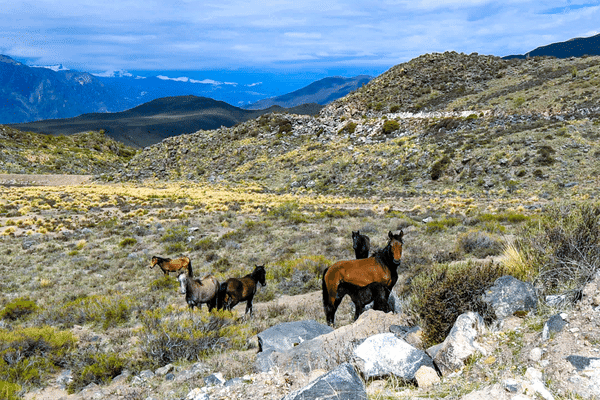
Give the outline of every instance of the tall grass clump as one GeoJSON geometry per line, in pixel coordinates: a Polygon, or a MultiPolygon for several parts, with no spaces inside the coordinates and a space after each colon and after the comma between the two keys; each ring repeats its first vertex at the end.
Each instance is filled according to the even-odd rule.
{"type": "Polygon", "coordinates": [[[419,273],[412,281],[412,290],[408,300],[407,313],[420,322],[424,332],[423,338],[426,345],[430,346],[442,342],[447,336],[459,315],[469,311],[478,312],[488,324],[495,318],[495,314],[490,305],[482,301],[482,296],[488,288],[492,286],[495,280],[505,274],[504,268],[497,264],[489,263],[482,265],[471,263],[459,263],[455,264],[436,264],[419,273]]]}
{"type": "Polygon", "coordinates": [[[537,290],[543,295],[563,293],[572,300],[578,299],[583,288],[600,270],[600,203],[581,203],[550,206],[544,211],[537,222],[528,224],[520,235],[519,246],[524,258],[537,272],[534,284],[537,290]]]}
{"type": "Polygon", "coordinates": [[[141,335],[143,342],[141,349],[143,355],[154,368],[160,367],[173,362],[182,361],[194,361],[217,352],[221,352],[236,347],[240,348],[244,346],[249,336],[244,325],[235,322],[230,312],[222,311],[200,316],[196,314],[192,318],[175,320],[165,318],[159,311],[151,312],[149,311],[142,315],[142,324],[141,335]]]}
{"type": "Polygon", "coordinates": [[[60,331],[48,326],[23,328],[10,330],[0,329],[0,398],[16,398],[22,387],[40,386],[48,375],[56,371],[65,364],[66,358],[75,346],[76,338],[69,331],[60,331]]]}

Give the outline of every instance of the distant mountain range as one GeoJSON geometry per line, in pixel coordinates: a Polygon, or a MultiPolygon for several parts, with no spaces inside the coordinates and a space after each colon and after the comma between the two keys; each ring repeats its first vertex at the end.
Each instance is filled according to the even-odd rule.
{"type": "Polygon", "coordinates": [[[287,94],[258,101],[243,108],[252,109],[262,109],[277,105],[283,107],[294,107],[306,103],[316,103],[325,105],[337,99],[342,97],[368,83],[374,77],[363,75],[351,78],[337,77],[330,77],[319,80],[305,87],[287,94]]]}
{"type": "Polygon", "coordinates": [[[90,113],[71,118],[42,120],[33,122],[14,124],[8,125],[18,130],[49,134],[71,134],[88,131],[96,131],[103,130],[106,135],[124,144],[136,147],[144,147],[159,142],[168,137],[204,130],[216,129],[222,126],[230,127],[238,123],[255,118],[263,114],[277,111],[311,115],[319,112],[322,106],[315,103],[303,105],[287,109],[276,106],[261,110],[247,110],[236,107],[224,102],[204,97],[190,96],[179,96],[156,99],[126,111],[111,113],[90,113]]]}
{"type": "Polygon", "coordinates": [[[594,36],[585,38],[575,38],[562,42],[554,43],[544,46],[539,47],[523,55],[512,55],[504,57],[505,59],[534,57],[537,56],[550,56],[558,58],[581,57],[586,55],[591,56],[596,55],[600,55],[600,34],[594,36]]]}
{"type": "Polygon", "coordinates": [[[97,76],[84,72],[65,70],[62,66],[42,67],[29,67],[7,56],[0,55],[0,124],[21,123],[49,119],[58,119],[75,117],[87,113],[111,113],[124,111],[159,98],[191,95],[201,97],[206,97],[237,105],[245,105],[252,104],[251,109],[267,108],[276,105],[289,108],[305,103],[317,103],[322,104],[345,95],[354,87],[358,87],[371,78],[363,76],[353,78],[328,78],[313,84],[312,95],[299,91],[300,98],[288,95],[283,102],[272,99],[258,107],[255,103],[266,96],[253,85],[241,85],[210,80],[199,81],[186,78],[170,78],[162,76],[143,78],[133,76],[129,74],[118,74],[111,76],[97,76]]]}

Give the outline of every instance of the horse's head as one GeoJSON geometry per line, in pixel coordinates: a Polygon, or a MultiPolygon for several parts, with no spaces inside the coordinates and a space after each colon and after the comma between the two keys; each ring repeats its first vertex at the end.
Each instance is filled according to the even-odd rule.
{"type": "Polygon", "coordinates": [[[360,231],[352,231],[353,248],[355,249],[360,245],[359,243],[361,236],[360,231]]]}
{"type": "Polygon", "coordinates": [[[401,229],[400,232],[397,234],[392,233],[392,231],[389,231],[388,236],[389,239],[388,246],[390,249],[391,256],[393,257],[393,261],[396,265],[400,264],[402,254],[403,238],[403,232],[401,229]]]}
{"type": "Polygon", "coordinates": [[[178,278],[177,278],[180,284],[180,293],[182,294],[186,294],[186,289],[188,277],[186,273],[181,273],[183,274],[179,274],[178,278]]]}
{"type": "Polygon", "coordinates": [[[159,257],[155,256],[153,256],[151,260],[151,265],[150,263],[149,268],[153,268],[159,261],[159,257]]]}
{"type": "Polygon", "coordinates": [[[252,274],[252,276],[257,282],[261,284],[261,286],[266,286],[266,272],[264,266],[265,265],[260,266],[256,265],[255,269],[252,274]]]}

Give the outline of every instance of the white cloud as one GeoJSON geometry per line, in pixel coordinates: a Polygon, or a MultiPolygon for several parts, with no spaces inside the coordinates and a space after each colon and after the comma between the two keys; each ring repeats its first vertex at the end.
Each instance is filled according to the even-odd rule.
{"type": "MultiPolygon", "coordinates": [[[[344,1],[234,0],[222,2],[180,0],[174,3],[164,0],[109,0],[89,3],[83,0],[0,0],[0,7],[9,18],[0,18],[0,51],[12,57],[32,59],[35,65],[55,65],[61,63],[67,68],[89,71],[154,70],[263,69],[297,68],[326,70],[341,65],[366,65],[388,67],[428,52],[457,51],[501,55],[523,53],[551,42],[597,34],[600,17],[600,5],[588,0],[551,0],[544,2],[529,0],[422,0],[344,1]]],[[[230,82],[200,80],[192,83],[215,84],[234,84],[230,82]]],[[[187,77],[165,78],[171,80],[192,81],[187,77]]]]}

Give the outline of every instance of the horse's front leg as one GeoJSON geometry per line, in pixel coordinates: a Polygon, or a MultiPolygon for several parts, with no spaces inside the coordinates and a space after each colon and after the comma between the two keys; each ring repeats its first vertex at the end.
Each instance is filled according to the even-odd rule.
{"type": "Polygon", "coordinates": [[[246,314],[250,313],[248,314],[252,315],[253,311],[252,306],[252,298],[250,298],[247,302],[245,313],[246,314]]]}

